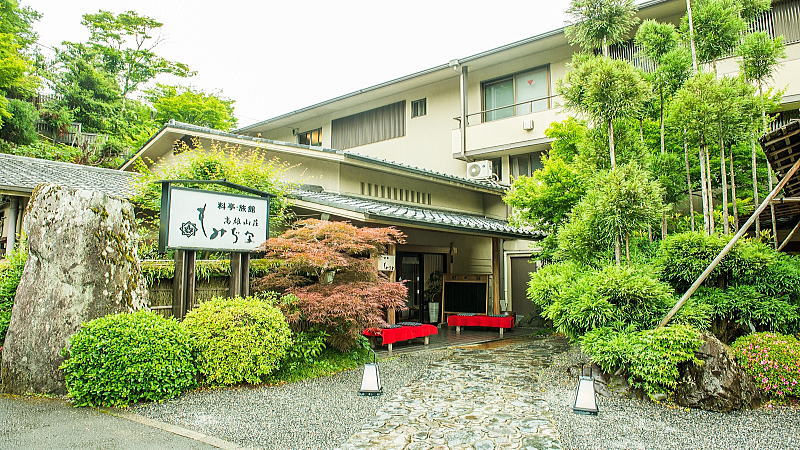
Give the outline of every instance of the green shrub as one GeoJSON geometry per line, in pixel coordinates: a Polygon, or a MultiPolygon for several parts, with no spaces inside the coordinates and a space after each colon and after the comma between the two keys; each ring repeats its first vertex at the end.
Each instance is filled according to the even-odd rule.
{"type": "Polygon", "coordinates": [[[184,327],[194,339],[198,353],[198,368],[208,385],[231,385],[244,382],[255,384],[264,381],[266,376],[276,370],[291,344],[290,331],[286,320],[278,308],[272,306],[270,302],[252,297],[245,298],[214,298],[188,313],[183,322],[184,327]]]}
{"type": "Polygon", "coordinates": [[[10,321],[13,304],[17,288],[21,278],[25,263],[27,259],[27,248],[24,242],[20,242],[14,251],[10,252],[7,256],[7,262],[4,266],[0,267],[0,346],[3,345],[10,321]]]}
{"type": "Polygon", "coordinates": [[[611,328],[602,328],[589,331],[581,340],[582,351],[588,355],[605,371],[609,373],[621,368],[628,376],[630,385],[642,389],[651,399],[660,394],[670,394],[675,388],[679,375],[678,365],[685,362],[698,363],[695,353],[702,344],[699,331],[690,326],[677,324],[665,327],[640,331],[618,331],[611,328]]]}
{"type": "Polygon", "coordinates": [[[307,331],[301,331],[293,334],[291,346],[287,350],[286,355],[280,366],[281,370],[293,370],[305,365],[311,365],[321,354],[326,347],[325,342],[328,337],[327,333],[321,330],[312,329],[307,331]]]}
{"type": "MultiPolygon", "coordinates": [[[[719,235],[713,235],[709,236],[701,232],[687,232],[668,236],[662,242],[659,256],[662,267],[662,279],[668,282],[677,290],[682,291],[689,287],[709,265],[727,243],[727,239],[719,235]]],[[[718,286],[726,280],[730,271],[728,267],[730,259],[726,257],[722,262],[711,274],[705,283],[706,286],[718,286]]]]}
{"type": "Polygon", "coordinates": [[[754,286],[742,285],[725,289],[701,287],[696,293],[694,299],[698,302],[706,304],[710,310],[713,322],[711,328],[716,336],[725,343],[754,330],[765,331],[793,332],[798,329],[798,324],[800,320],[800,309],[789,301],[789,297],[785,295],[775,297],[761,293],[754,286]]]}
{"type": "Polygon", "coordinates": [[[0,131],[0,139],[12,142],[18,145],[28,145],[36,141],[38,136],[36,130],[36,125],[39,115],[34,105],[28,102],[16,99],[8,99],[7,111],[12,115],[3,121],[0,131]]]}
{"type": "Polygon", "coordinates": [[[141,311],[134,313],[126,313],[110,315],[84,323],[76,334],[71,337],[68,348],[64,352],[67,358],[61,367],[64,372],[68,394],[78,406],[123,406],[140,401],[157,401],[174,397],[186,390],[195,386],[197,372],[189,336],[174,319],[168,319],[151,312],[141,311]]]}
{"type": "Polygon", "coordinates": [[[800,396],[800,341],[793,336],[774,333],[756,333],[738,339],[732,346],[736,360],[747,372],[753,376],[763,391],[774,397],[780,398],[788,396],[800,396]]]}
{"type": "Polygon", "coordinates": [[[588,271],[582,276],[575,276],[571,266],[559,265],[554,271],[560,266],[569,269],[562,274],[550,273],[540,279],[535,274],[529,287],[529,295],[533,294],[534,298],[550,296],[553,300],[544,308],[543,315],[552,321],[557,330],[575,339],[591,329],[614,325],[633,325],[637,328],[653,326],[674,303],[672,288],[658,280],[652,269],[646,266],[635,267],[610,265],[597,270],[588,271]],[[563,283],[562,287],[557,287],[557,283],[563,283]]]}

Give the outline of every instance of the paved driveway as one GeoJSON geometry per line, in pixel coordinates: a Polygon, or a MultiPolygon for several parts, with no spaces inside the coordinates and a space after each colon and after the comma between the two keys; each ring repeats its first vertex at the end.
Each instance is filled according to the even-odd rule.
{"type": "Polygon", "coordinates": [[[7,449],[154,449],[203,449],[216,447],[166,431],[119,417],[90,408],[74,408],[61,400],[10,396],[0,396],[0,448],[7,449]]]}

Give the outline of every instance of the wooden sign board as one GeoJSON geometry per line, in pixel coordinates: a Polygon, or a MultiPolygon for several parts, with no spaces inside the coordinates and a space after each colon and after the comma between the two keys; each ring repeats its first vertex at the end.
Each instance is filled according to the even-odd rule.
{"type": "Polygon", "coordinates": [[[378,270],[385,272],[391,272],[395,271],[396,265],[396,259],[395,255],[383,254],[385,255],[379,255],[378,260],[378,270]]]}
{"type": "Polygon", "coordinates": [[[166,202],[162,202],[160,236],[159,242],[161,249],[202,250],[233,252],[252,252],[269,237],[269,198],[216,192],[197,189],[180,188],[169,185],[165,193],[166,202]]]}

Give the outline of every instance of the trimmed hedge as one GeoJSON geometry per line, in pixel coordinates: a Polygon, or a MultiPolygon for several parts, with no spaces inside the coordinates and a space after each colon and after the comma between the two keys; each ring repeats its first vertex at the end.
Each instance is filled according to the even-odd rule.
{"type": "Polygon", "coordinates": [[[745,370],[753,376],[763,391],[773,397],[800,396],[800,341],[793,336],[766,332],[752,334],[738,339],[732,346],[736,360],[745,370]]]}
{"type": "Polygon", "coordinates": [[[245,298],[215,298],[202,304],[187,314],[182,324],[184,328],[194,340],[198,354],[197,366],[204,379],[206,384],[214,386],[239,384],[244,382],[254,384],[265,381],[267,376],[278,368],[292,342],[289,326],[283,314],[267,300],[263,300],[253,297],[245,298]]]}
{"type": "Polygon", "coordinates": [[[133,313],[113,314],[84,323],[76,334],[72,336],[64,353],[67,358],[61,367],[64,373],[68,394],[77,406],[122,406],[141,401],[159,401],[177,396],[196,385],[196,371],[190,338],[175,319],[168,319],[151,312],[140,311],[133,313]]]}

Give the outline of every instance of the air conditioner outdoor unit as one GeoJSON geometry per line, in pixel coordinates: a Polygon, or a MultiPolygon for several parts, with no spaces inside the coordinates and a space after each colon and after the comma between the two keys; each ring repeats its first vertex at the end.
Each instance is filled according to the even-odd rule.
{"type": "Polygon", "coordinates": [[[488,160],[479,161],[471,162],[467,164],[466,175],[467,179],[479,180],[483,180],[492,178],[492,162],[488,160]]]}
{"type": "Polygon", "coordinates": [[[524,121],[523,119],[523,124],[522,128],[526,131],[530,131],[534,129],[534,120],[532,119],[525,119],[524,121]]]}

